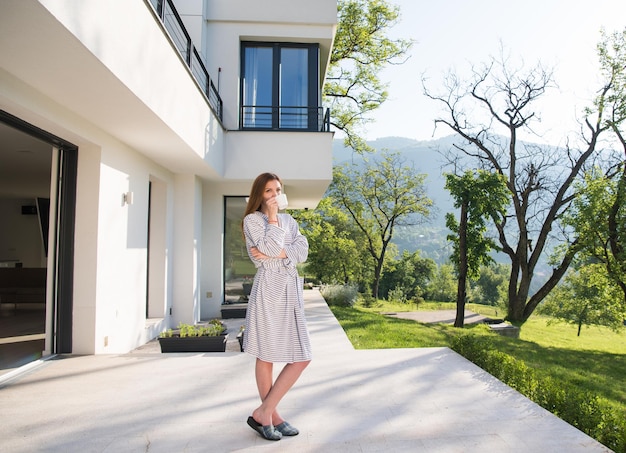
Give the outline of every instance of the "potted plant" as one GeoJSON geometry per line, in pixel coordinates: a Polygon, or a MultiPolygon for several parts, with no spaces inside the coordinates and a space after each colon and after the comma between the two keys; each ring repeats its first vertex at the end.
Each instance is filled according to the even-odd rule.
{"type": "Polygon", "coordinates": [[[224,352],[226,348],[226,344],[228,336],[225,325],[218,319],[213,319],[205,325],[192,325],[180,323],[175,330],[170,329],[161,333],[158,339],[162,353],[173,352],[224,352]]]}

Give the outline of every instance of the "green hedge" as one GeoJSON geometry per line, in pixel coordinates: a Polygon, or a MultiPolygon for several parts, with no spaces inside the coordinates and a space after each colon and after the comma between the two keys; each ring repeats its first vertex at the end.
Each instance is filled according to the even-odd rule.
{"type": "Polygon", "coordinates": [[[534,370],[530,368],[523,362],[507,354],[497,350],[488,336],[472,334],[471,332],[462,332],[451,340],[452,349],[530,399],[614,451],[626,453],[626,411],[616,409],[611,403],[604,399],[563,382],[557,382],[553,379],[544,377],[539,378],[534,370]]]}

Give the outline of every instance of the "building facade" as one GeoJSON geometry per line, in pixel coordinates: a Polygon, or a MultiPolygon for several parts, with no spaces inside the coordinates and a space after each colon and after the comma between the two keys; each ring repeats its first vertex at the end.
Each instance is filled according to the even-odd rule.
{"type": "Polygon", "coordinates": [[[219,316],[222,307],[250,273],[235,234],[252,181],[260,173],[271,170],[282,177],[291,208],[315,208],[332,179],[332,135],[321,94],[337,24],[337,0],[274,0],[263,2],[248,0],[4,0],[0,5],[0,219],[0,266],[45,269],[45,354],[62,353],[91,354],[128,352],[181,322],[193,323],[219,316]],[[37,215],[26,215],[34,205],[37,215]]]}

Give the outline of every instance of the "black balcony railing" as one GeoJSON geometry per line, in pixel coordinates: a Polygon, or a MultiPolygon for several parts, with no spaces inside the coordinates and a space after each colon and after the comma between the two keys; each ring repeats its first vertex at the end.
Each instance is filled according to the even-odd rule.
{"type": "Polygon", "coordinates": [[[240,112],[240,123],[243,130],[272,130],[315,131],[328,132],[330,129],[330,115],[329,110],[322,107],[294,106],[274,106],[242,105],[240,112]]]}
{"type": "Polygon", "coordinates": [[[150,0],[153,7],[163,24],[169,34],[172,41],[189,68],[196,81],[203,91],[211,108],[220,120],[223,121],[223,102],[213,83],[197,50],[193,44],[189,35],[172,1],[173,0],[150,0]]]}

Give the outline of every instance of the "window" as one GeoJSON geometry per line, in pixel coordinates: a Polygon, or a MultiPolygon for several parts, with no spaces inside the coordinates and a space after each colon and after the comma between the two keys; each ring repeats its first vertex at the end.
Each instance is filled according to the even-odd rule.
{"type": "Polygon", "coordinates": [[[241,226],[246,206],[246,198],[242,196],[228,196],[224,198],[225,208],[224,249],[224,303],[228,304],[237,303],[243,303],[247,302],[250,288],[249,284],[254,276],[256,271],[254,265],[248,257],[245,242],[243,238],[241,226]]]}
{"type": "Polygon", "coordinates": [[[319,47],[315,44],[264,43],[244,42],[242,46],[242,71],[241,98],[242,102],[240,124],[242,129],[259,129],[318,130],[320,111],[318,104],[319,94],[318,86],[319,62],[319,47]]]}

